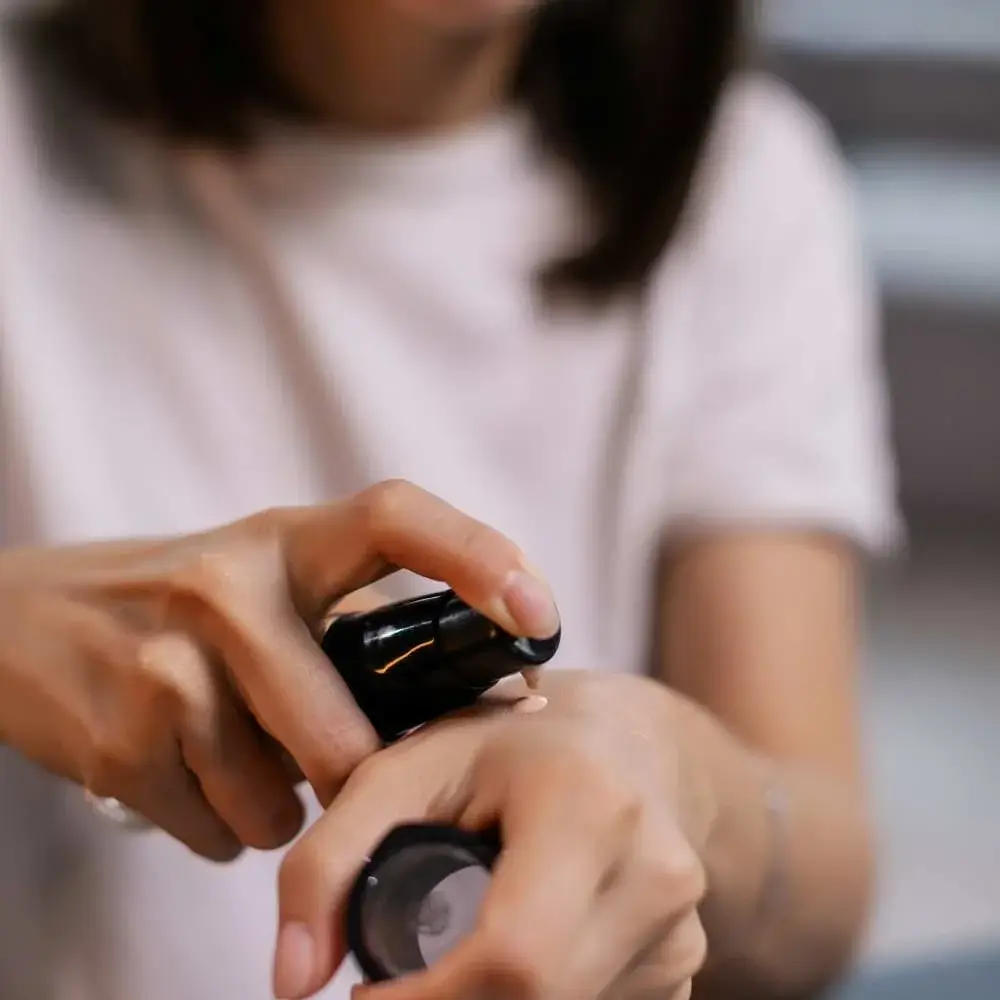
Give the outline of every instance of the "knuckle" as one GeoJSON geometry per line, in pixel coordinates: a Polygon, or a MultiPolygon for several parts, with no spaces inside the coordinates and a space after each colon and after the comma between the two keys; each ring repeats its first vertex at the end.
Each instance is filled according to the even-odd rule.
{"type": "Polygon", "coordinates": [[[226,604],[233,591],[239,574],[233,558],[228,551],[220,547],[203,550],[193,555],[174,571],[170,580],[171,590],[178,596],[202,607],[213,608],[226,604]]]}
{"type": "Polygon", "coordinates": [[[110,744],[101,736],[91,737],[89,758],[84,770],[84,782],[87,789],[98,797],[119,796],[129,777],[125,771],[116,746],[110,744]]]}
{"type": "Polygon", "coordinates": [[[286,578],[284,555],[280,540],[276,536],[266,544],[257,539],[245,536],[238,539],[231,539],[193,553],[171,573],[167,581],[169,595],[181,612],[181,620],[199,629],[209,622],[224,632],[245,637],[250,633],[250,623],[275,612],[275,583],[284,588],[286,578]]]}
{"type": "Polygon", "coordinates": [[[135,658],[136,675],[144,689],[145,699],[151,712],[166,712],[172,718],[178,715],[199,729],[201,720],[212,717],[215,711],[214,682],[199,649],[191,640],[179,633],[156,633],[142,638],[138,641],[135,658]]]}
{"type": "Polygon", "coordinates": [[[675,904],[675,911],[696,906],[702,899],[706,890],[706,875],[693,849],[679,836],[660,839],[657,850],[641,860],[638,867],[640,876],[650,892],[661,898],[671,899],[675,904]]]}
{"type": "Polygon", "coordinates": [[[111,688],[91,700],[85,714],[81,718],[86,736],[87,749],[83,772],[88,789],[96,795],[112,795],[132,785],[145,771],[160,730],[159,685],[141,666],[141,641],[123,636],[113,649],[105,649],[106,660],[112,667],[116,676],[111,688]]]}
{"type": "Polygon", "coordinates": [[[305,834],[285,856],[279,867],[277,881],[279,898],[282,904],[307,913],[314,899],[327,899],[331,889],[337,881],[335,868],[330,858],[336,853],[324,848],[324,839],[317,833],[318,827],[314,826],[305,834]]]}
{"type": "Polygon", "coordinates": [[[100,725],[93,728],[90,735],[88,760],[85,769],[85,784],[89,791],[98,796],[120,796],[123,791],[132,787],[142,778],[146,761],[145,747],[139,745],[116,725],[100,725]]]}
{"type": "Polygon", "coordinates": [[[631,851],[643,822],[645,807],[642,801],[622,788],[604,784],[598,777],[593,784],[580,788],[576,807],[575,824],[582,834],[586,835],[603,854],[619,856],[624,851],[631,851]]]}
{"type": "Polygon", "coordinates": [[[301,891],[302,887],[311,885],[314,877],[316,861],[315,852],[309,849],[309,837],[305,837],[286,854],[279,867],[277,880],[279,896],[282,900],[294,897],[301,891]]]}
{"type": "Polygon", "coordinates": [[[631,838],[641,826],[645,815],[645,806],[641,799],[637,796],[629,794],[624,790],[617,788],[606,792],[607,800],[607,813],[611,826],[620,838],[631,838]]]}
{"type": "Polygon", "coordinates": [[[661,899],[668,898],[674,901],[676,906],[685,906],[698,897],[699,879],[697,872],[684,865],[676,864],[672,860],[659,857],[646,861],[641,867],[642,878],[650,893],[661,899]]]}
{"type": "Polygon", "coordinates": [[[622,780],[622,774],[604,760],[598,746],[587,746],[567,747],[567,752],[561,763],[566,771],[557,777],[560,782],[565,782],[567,787],[579,787],[581,794],[581,806],[585,806],[599,824],[619,837],[627,837],[635,833],[642,821],[646,812],[643,800],[627,782],[622,780]]]}
{"type": "Polygon", "coordinates": [[[400,520],[400,516],[412,505],[415,499],[422,491],[407,480],[399,479],[393,479],[380,482],[364,491],[359,497],[360,505],[367,515],[373,532],[388,530],[400,520]]]}
{"type": "Polygon", "coordinates": [[[135,667],[139,677],[149,684],[171,688],[184,686],[185,681],[184,676],[185,668],[190,660],[190,652],[186,643],[179,634],[169,633],[152,633],[137,639],[134,654],[135,667]]]}
{"type": "Polygon", "coordinates": [[[289,844],[301,831],[304,818],[303,810],[297,800],[290,797],[288,804],[278,802],[270,817],[262,821],[261,829],[254,837],[254,843],[247,842],[246,846],[263,851],[276,850],[289,844]]]}
{"type": "Polygon", "coordinates": [[[701,921],[693,914],[677,928],[670,944],[670,964],[672,973],[677,980],[690,980],[702,969],[707,959],[708,949],[707,936],[701,921]]]}

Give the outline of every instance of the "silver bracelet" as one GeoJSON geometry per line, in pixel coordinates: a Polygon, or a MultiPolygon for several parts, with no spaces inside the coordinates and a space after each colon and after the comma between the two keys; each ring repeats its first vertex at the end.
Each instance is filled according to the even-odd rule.
{"type": "Polygon", "coordinates": [[[790,840],[791,797],[783,784],[772,776],[765,793],[764,803],[767,819],[769,846],[766,866],[757,901],[757,919],[764,922],[772,919],[786,909],[791,897],[791,874],[789,866],[790,840]]]}

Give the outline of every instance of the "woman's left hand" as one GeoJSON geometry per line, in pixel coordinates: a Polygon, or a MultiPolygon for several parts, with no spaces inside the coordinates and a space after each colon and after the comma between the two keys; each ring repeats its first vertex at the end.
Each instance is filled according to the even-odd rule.
{"type": "Polygon", "coordinates": [[[590,998],[686,1000],[707,948],[697,910],[707,883],[699,856],[713,819],[714,805],[675,737],[676,699],[664,688],[647,679],[553,672],[543,680],[548,706],[532,715],[518,711],[522,689],[432,726],[372,756],[357,769],[326,813],[287,854],[280,876],[281,926],[275,972],[276,995],[286,1000],[308,996],[322,988],[345,957],[342,930],[347,895],[367,856],[389,830],[400,823],[428,821],[481,831],[499,824],[504,847],[475,931],[428,971],[390,983],[357,988],[356,1000],[479,1000],[486,997],[586,1000],[590,998]]]}

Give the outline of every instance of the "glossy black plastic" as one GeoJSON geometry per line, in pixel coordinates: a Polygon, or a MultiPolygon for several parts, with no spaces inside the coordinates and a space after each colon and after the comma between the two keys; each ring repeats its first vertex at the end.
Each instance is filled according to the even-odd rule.
{"type": "Polygon", "coordinates": [[[381,948],[375,944],[375,939],[382,939],[382,947],[389,941],[394,964],[416,972],[424,963],[417,953],[415,937],[405,926],[424,898],[444,876],[462,867],[476,865],[491,872],[501,849],[499,831],[474,833],[446,825],[430,824],[409,824],[394,828],[378,846],[355,881],[348,902],[345,927],[347,944],[367,980],[374,983],[392,979],[393,975],[380,955],[381,948]],[[432,852],[416,871],[409,871],[404,892],[396,891],[397,887],[385,884],[386,878],[391,878],[392,863],[408,852],[415,852],[432,847],[432,852]],[[367,904],[372,893],[387,892],[398,899],[398,909],[384,918],[396,926],[391,928],[370,926],[371,916],[367,904]]]}
{"type": "Polygon", "coordinates": [[[391,742],[415,728],[445,714],[469,706],[501,679],[550,661],[559,647],[560,633],[542,641],[511,636],[460,599],[451,590],[393,604],[365,613],[344,615],[334,620],[322,640],[322,646],[384,742],[391,742]]]}

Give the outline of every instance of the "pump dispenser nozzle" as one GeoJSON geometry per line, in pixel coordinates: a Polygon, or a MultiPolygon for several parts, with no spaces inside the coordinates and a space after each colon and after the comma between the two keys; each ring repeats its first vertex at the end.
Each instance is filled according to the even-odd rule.
{"type": "Polygon", "coordinates": [[[394,741],[412,729],[449,712],[469,706],[501,679],[548,662],[558,650],[561,632],[542,640],[521,638],[510,635],[449,591],[392,604],[366,613],[344,615],[334,620],[322,640],[322,647],[345,680],[360,708],[364,711],[385,743],[394,741]]]}

